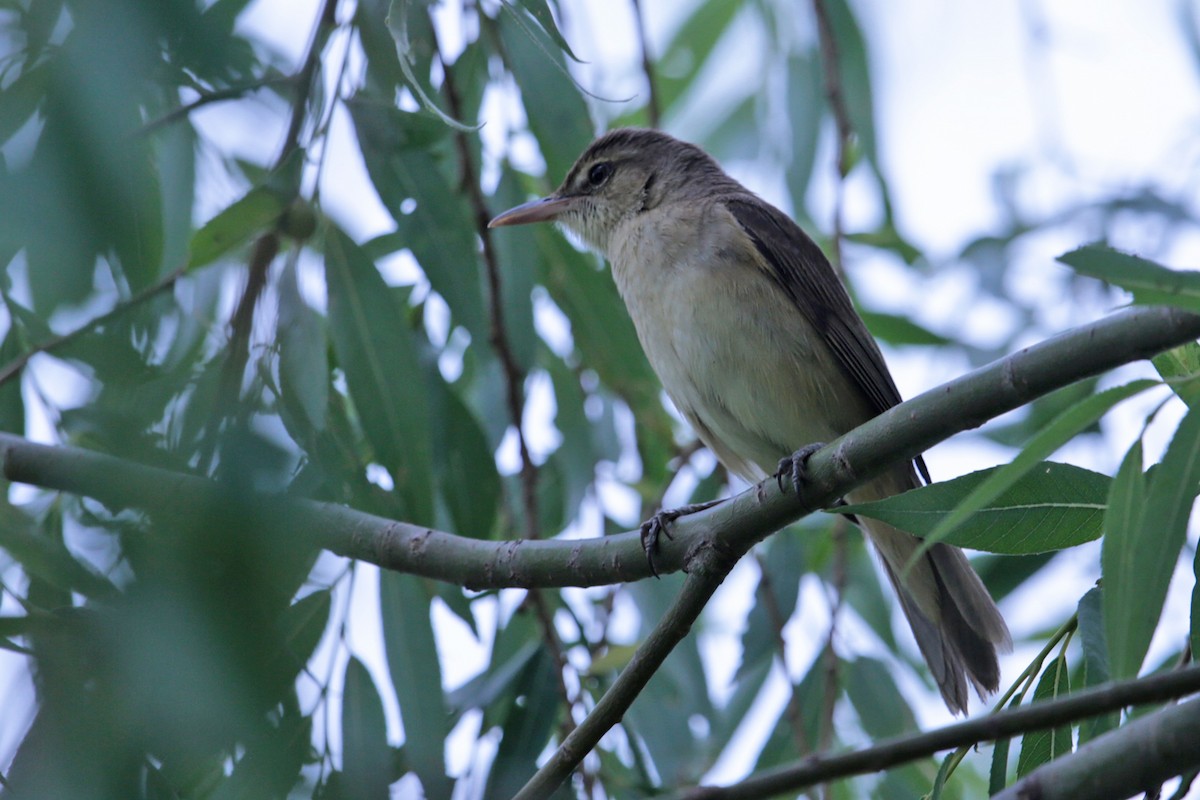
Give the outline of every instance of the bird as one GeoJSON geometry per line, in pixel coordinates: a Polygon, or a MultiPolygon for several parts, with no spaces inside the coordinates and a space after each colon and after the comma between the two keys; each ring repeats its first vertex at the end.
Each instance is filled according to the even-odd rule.
{"type": "MultiPolygon", "coordinates": [[[[902,401],[880,350],[822,249],[787,215],[733,179],[704,149],[655,129],[619,128],[597,138],[580,156],[555,192],[498,214],[488,227],[555,221],[606,258],[646,356],[670,400],[704,444],[729,471],[753,483],[773,475],[803,481],[804,460],[818,444],[836,438],[902,401]]],[[[969,682],[981,699],[999,688],[998,650],[1011,650],[1011,635],[993,599],[960,548],[939,541],[909,564],[922,542],[906,532],[876,520],[858,518],[875,549],[947,707],[954,713],[967,712],[969,682]]],[[[897,466],[846,496],[851,503],[887,498],[930,481],[921,457],[897,466]]]]}

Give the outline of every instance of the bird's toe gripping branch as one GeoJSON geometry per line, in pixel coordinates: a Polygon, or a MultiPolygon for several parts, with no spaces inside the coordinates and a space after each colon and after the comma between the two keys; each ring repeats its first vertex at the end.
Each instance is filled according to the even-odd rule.
{"type": "Polygon", "coordinates": [[[794,491],[799,494],[803,486],[808,482],[807,463],[810,457],[825,446],[825,443],[812,443],[805,446],[788,456],[780,460],[774,477],[781,491],[786,491],[785,478],[789,480],[794,491]]]}
{"type": "Polygon", "coordinates": [[[680,517],[704,510],[723,501],[714,500],[706,502],[691,504],[672,509],[664,509],[657,512],[649,519],[642,523],[640,531],[641,541],[653,577],[660,577],[655,561],[655,553],[658,548],[660,536],[664,535],[669,539],[673,538],[670,531],[669,526],[680,517]]]}

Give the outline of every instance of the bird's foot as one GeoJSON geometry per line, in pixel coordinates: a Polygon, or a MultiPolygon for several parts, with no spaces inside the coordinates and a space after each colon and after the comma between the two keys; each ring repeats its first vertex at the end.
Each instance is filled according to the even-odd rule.
{"type": "Polygon", "coordinates": [[[826,443],[812,443],[801,448],[792,454],[780,460],[774,477],[781,491],[787,491],[784,484],[785,478],[789,480],[794,491],[799,494],[803,486],[808,482],[807,467],[807,461],[815,453],[824,447],[826,443]]]}
{"type": "Polygon", "coordinates": [[[691,504],[672,509],[663,509],[654,514],[651,518],[642,523],[640,530],[641,542],[652,574],[656,579],[659,575],[654,559],[658,546],[660,536],[665,535],[668,540],[673,538],[669,526],[680,517],[701,511],[716,505],[721,500],[713,500],[707,502],[691,504]]]}

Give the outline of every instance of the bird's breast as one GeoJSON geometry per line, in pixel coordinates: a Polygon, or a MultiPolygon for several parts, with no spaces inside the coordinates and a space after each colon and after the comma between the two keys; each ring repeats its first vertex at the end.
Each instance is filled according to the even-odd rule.
{"type": "Polygon", "coordinates": [[[647,358],[671,399],[705,442],[730,469],[751,480],[773,471],[778,460],[807,443],[832,439],[870,417],[816,330],[755,259],[753,244],[722,205],[714,204],[684,209],[655,209],[639,215],[614,232],[610,255],[615,281],[631,315],[647,358]]]}

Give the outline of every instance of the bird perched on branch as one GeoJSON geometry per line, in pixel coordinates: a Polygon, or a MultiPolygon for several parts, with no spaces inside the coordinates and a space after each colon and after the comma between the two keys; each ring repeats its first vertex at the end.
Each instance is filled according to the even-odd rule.
{"type": "MultiPolygon", "coordinates": [[[[606,257],[649,362],[680,413],[726,468],[752,482],[779,473],[801,482],[810,444],[834,439],[900,402],[899,393],[875,342],[821,249],[787,216],[732,179],[704,150],[655,130],[620,129],[603,136],[587,147],[556,192],[498,215],[491,227],[556,220],[606,257]]],[[[981,695],[999,687],[997,648],[1011,647],[1009,632],[990,595],[958,547],[935,543],[904,572],[921,543],[912,535],[873,519],[860,522],[882,557],[883,566],[948,707],[955,712],[966,710],[968,680],[981,695]]],[[[929,480],[923,460],[898,466],[848,495],[851,503],[880,499],[919,486],[918,471],[929,480]]],[[[643,528],[648,555],[654,552],[657,527],[643,528]]]]}

